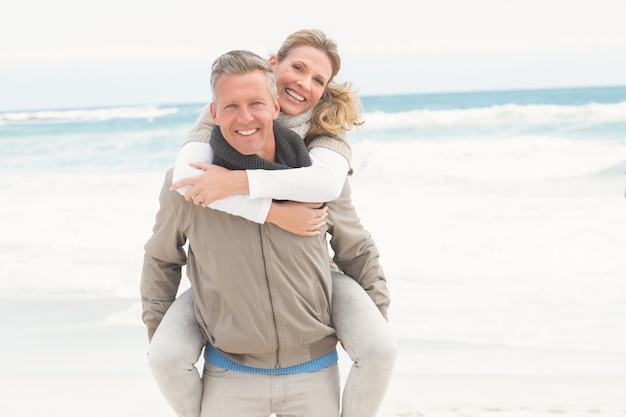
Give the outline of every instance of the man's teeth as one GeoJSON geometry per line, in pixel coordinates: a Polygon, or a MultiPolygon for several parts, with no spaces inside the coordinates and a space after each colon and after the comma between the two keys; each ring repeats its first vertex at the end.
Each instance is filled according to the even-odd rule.
{"type": "Polygon", "coordinates": [[[292,97],[299,101],[304,101],[305,99],[304,97],[299,95],[292,90],[288,89],[286,89],[287,94],[292,97]]]}
{"type": "Polygon", "coordinates": [[[240,134],[246,136],[254,134],[257,130],[258,129],[251,129],[249,130],[242,130],[238,131],[239,133],[240,134]]]}

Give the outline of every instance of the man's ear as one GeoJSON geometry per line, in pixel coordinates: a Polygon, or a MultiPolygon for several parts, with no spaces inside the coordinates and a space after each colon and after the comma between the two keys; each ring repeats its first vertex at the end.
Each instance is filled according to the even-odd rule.
{"type": "Polygon", "coordinates": [[[276,55],[271,55],[268,61],[273,71],[274,69],[274,68],[277,64],[278,63],[278,59],[276,55]]]}
{"type": "MultiPolygon", "coordinates": [[[[280,113],[280,100],[278,96],[277,95],[274,102],[274,106],[275,114],[274,112],[273,120],[276,120],[278,117],[280,113]]],[[[216,123],[217,125],[217,122],[216,123]]]]}
{"type": "Polygon", "coordinates": [[[210,104],[210,109],[211,115],[215,124],[218,125],[219,125],[217,115],[217,113],[214,105],[212,101],[210,104]]]}

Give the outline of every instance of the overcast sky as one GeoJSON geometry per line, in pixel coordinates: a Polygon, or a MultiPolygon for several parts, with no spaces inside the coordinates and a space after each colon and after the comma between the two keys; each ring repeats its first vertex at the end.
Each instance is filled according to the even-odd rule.
{"type": "Polygon", "coordinates": [[[285,36],[300,28],[320,28],[338,42],[343,61],[339,79],[352,81],[362,95],[584,86],[626,85],[626,0],[387,0],[376,2],[357,0],[317,0],[310,2],[245,0],[203,1],[107,0],[7,0],[0,13],[0,111],[158,103],[203,102],[210,100],[209,69],[213,58],[227,50],[246,48],[265,56],[276,51],[285,36]]]}

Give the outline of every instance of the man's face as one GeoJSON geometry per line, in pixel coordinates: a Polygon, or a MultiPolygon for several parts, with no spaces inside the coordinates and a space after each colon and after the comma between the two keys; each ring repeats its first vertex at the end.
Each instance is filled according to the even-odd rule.
{"type": "Polygon", "coordinates": [[[242,155],[250,155],[255,154],[264,159],[274,160],[275,148],[273,130],[273,122],[279,114],[279,106],[278,99],[273,99],[269,91],[265,74],[261,71],[254,71],[239,75],[223,75],[218,78],[215,88],[216,97],[214,97],[210,107],[212,115],[227,142],[242,155]]]}

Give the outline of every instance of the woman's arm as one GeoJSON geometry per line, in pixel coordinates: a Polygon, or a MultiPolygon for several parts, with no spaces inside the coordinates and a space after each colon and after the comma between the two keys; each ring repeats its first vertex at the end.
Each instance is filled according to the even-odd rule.
{"type": "MultiPolygon", "coordinates": [[[[192,161],[206,161],[204,157],[198,158],[181,156],[184,164],[191,165],[185,172],[189,174],[182,178],[177,176],[172,188],[179,189],[183,188],[189,195],[198,197],[198,201],[205,201],[202,205],[206,207],[212,202],[237,193],[248,194],[250,199],[269,198],[306,202],[320,201],[321,202],[333,200],[339,196],[349,169],[348,159],[334,151],[323,147],[315,147],[310,150],[312,165],[308,167],[279,170],[260,170],[230,171],[220,167],[208,167],[204,164],[192,161]]],[[[188,142],[183,148],[193,143],[198,147],[199,142],[188,142]]],[[[184,171],[177,169],[177,173],[184,171]]]]}
{"type": "MultiPolygon", "coordinates": [[[[205,171],[190,165],[191,163],[200,161],[208,163],[212,163],[213,159],[213,151],[209,144],[211,133],[215,125],[214,121],[210,112],[210,105],[206,105],[201,112],[194,125],[187,137],[177,156],[174,168],[172,180],[174,185],[178,182],[187,178],[196,177],[205,171]]],[[[183,196],[191,187],[186,185],[181,187],[176,187],[177,191],[183,196]]]]}
{"type": "MultiPolygon", "coordinates": [[[[204,171],[191,165],[191,163],[201,161],[208,163],[212,163],[213,159],[213,151],[209,144],[204,142],[186,142],[181,148],[178,153],[174,167],[172,181],[175,183],[184,179],[197,176],[203,173],[204,171]]],[[[186,185],[176,189],[183,197],[187,191],[191,189],[191,185],[186,185]]]]}
{"type": "Polygon", "coordinates": [[[344,182],[349,170],[349,162],[345,157],[334,151],[323,147],[314,147],[309,152],[312,162],[312,166],[285,170],[247,170],[249,194],[251,198],[259,198],[270,197],[278,199],[307,202],[317,201],[324,202],[333,200],[340,195],[344,182]]]}
{"type": "MultiPolygon", "coordinates": [[[[318,229],[324,224],[323,220],[326,216],[326,208],[320,209],[321,203],[298,203],[294,202],[272,203],[270,198],[262,198],[250,199],[245,196],[238,194],[214,201],[209,204],[202,200],[207,197],[196,196],[197,191],[193,189],[190,184],[177,189],[189,201],[240,216],[259,223],[267,221],[293,233],[305,236],[311,236],[319,234],[318,229]]],[[[174,170],[174,181],[184,180],[185,176],[197,179],[195,187],[206,185],[205,190],[214,188],[204,182],[211,180],[197,173],[203,169],[212,170],[221,170],[224,175],[244,172],[242,171],[233,171],[207,164],[213,160],[213,152],[208,144],[201,142],[188,142],[180,150],[174,170]],[[191,167],[190,162],[199,159],[208,163],[192,163],[193,166],[202,167],[202,169],[191,167]]],[[[325,152],[339,155],[332,151],[325,152]]],[[[313,148],[312,153],[319,149],[313,148]]],[[[274,171],[263,171],[270,173],[274,171]]],[[[299,169],[291,169],[295,171],[299,169]]]]}
{"type": "Polygon", "coordinates": [[[314,203],[305,203],[299,202],[287,201],[282,203],[273,202],[270,208],[266,221],[292,233],[303,236],[315,236],[321,233],[319,229],[326,224],[325,220],[328,214],[328,210],[326,204],[314,203]]]}
{"type": "MultiPolygon", "coordinates": [[[[176,167],[173,189],[185,186],[185,190],[192,190],[192,195],[198,195],[199,201],[205,201],[205,206],[218,199],[235,194],[247,194],[252,198],[268,198],[308,202],[329,201],[339,197],[346,176],[350,169],[351,150],[344,131],[335,137],[319,136],[309,143],[312,166],[278,171],[250,170],[246,171],[246,176],[230,177],[222,174],[220,178],[216,178],[216,171],[204,173],[192,169],[200,169],[197,165],[189,168],[189,163],[196,161],[212,162],[212,157],[210,160],[202,157],[194,158],[192,153],[184,161],[185,168],[176,167]]],[[[209,143],[212,130],[215,126],[208,104],[202,111],[194,126],[188,135],[186,144],[193,142],[209,143]]]]}
{"type": "MultiPolygon", "coordinates": [[[[239,216],[258,223],[263,223],[267,217],[272,202],[271,198],[256,199],[252,200],[247,196],[240,194],[236,194],[226,198],[215,201],[205,206],[239,216]]],[[[205,171],[194,167],[189,164],[200,161],[208,163],[211,163],[213,159],[213,151],[209,144],[204,142],[192,142],[185,143],[179,152],[174,168],[173,178],[173,182],[180,181],[189,178],[197,177],[205,171]]],[[[192,201],[195,195],[189,185],[176,189],[181,195],[185,196],[188,201],[192,201]]],[[[234,170],[229,172],[236,173],[234,170]]],[[[212,166],[216,168],[222,167],[212,166]]]]}
{"type": "MultiPolygon", "coordinates": [[[[220,167],[203,165],[198,162],[211,163],[213,159],[213,153],[208,143],[214,124],[208,105],[202,112],[178,155],[174,171],[174,183],[171,189],[176,189],[190,201],[239,216],[261,223],[267,219],[272,198],[308,202],[322,202],[332,200],[338,196],[350,167],[350,151],[345,135],[335,138],[318,138],[313,141],[310,153],[313,164],[309,167],[275,171],[256,170],[242,171],[230,171],[220,167]],[[244,196],[236,194],[249,194],[244,196]]],[[[294,222],[294,216],[281,220],[275,215],[272,222],[280,226],[282,222],[294,222]]],[[[311,224],[303,223],[300,227],[308,229],[311,224]]]]}
{"type": "Polygon", "coordinates": [[[341,131],[337,136],[318,136],[307,143],[313,164],[309,167],[287,170],[282,172],[266,171],[248,171],[249,194],[254,197],[270,196],[274,198],[308,202],[313,201],[332,201],[340,195],[346,176],[351,173],[351,149],[346,136],[346,132],[341,131]]]}

